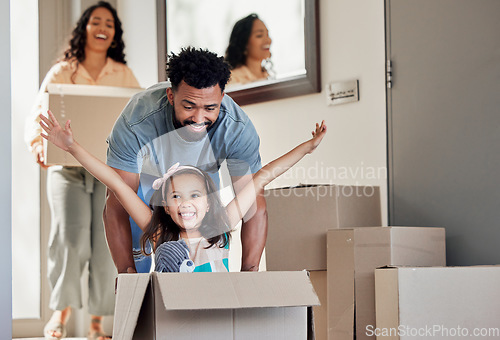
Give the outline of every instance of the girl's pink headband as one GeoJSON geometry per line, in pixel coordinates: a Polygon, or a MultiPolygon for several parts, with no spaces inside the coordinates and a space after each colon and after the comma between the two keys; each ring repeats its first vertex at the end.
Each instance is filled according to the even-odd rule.
{"type": "MultiPolygon", "coordinates": [[[[199,169],[193,166],[180,166],[180,165],[179,161],[169,168],[165,174],[161,177],[157,179],[153,182],[152,187],[155,190],[159,190],[164,184],[167,180],[177,172],[181,170],[188,169],[193,170],[204,176],[204,173],[199,169]]],[[[162,191],[162,197],[164,201],[165,199],[165,193],[166,192],[162,191]]]]}

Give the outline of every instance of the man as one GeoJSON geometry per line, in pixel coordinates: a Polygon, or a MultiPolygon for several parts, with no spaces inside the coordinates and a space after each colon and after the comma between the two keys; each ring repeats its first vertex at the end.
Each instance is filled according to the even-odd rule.
{"type": "MultiPolygon", "coordinates": [[[[233,187],[236,192],[252,178],[252,174],[260,169],[259,138],[249,118],[233,100],[223,92],[230,76],[229,68],[222,58],[206,50],[186,48],[177,55],[171,53],[167,66],[167,74],[171,84],[160,83],[134,96],[119,117],[108,139],[107,161],[132,189],[147,198],[152,168],[159,169],[155,174],[160,176],[175,162],[198,166],[212,174],[217,172],[222,162],[226,159],[233,187]],[[169,138],[173,135],[181,138],[169,138]]],[[[134,263],[133,248],[137,250],[138,241],[133,239],[128,215],[114,195],[108,190],[104,218],[107,241],[118,273],[135,273],[139,262],[134,263]]],[[[265,199],[261,194],[256,200],[255,208],[245,216],[241,230],[242,248],[242,271],[257,271],[260,259],[265,244],[267,232],[267,217],[265,199]]],[[[147,265],[137,272],[150,271],[147,265]]]]}

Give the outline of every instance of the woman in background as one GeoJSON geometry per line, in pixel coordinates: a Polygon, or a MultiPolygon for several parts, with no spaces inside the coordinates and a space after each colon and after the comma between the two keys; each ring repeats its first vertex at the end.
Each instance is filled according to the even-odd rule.
{"type": "MultiPolygon", "coordinates": [[[[112,315],[114,311],[114,282],[116,271],[106,243],[102,217],[105,200],[105,186],[95,179],[82,167],[53,166],[48,169],[47,188],[48,199],[51,211],[51,226],[48,249],[48,278],[52,290],[49,305],[54,312],[44,329],[44,338],[49,339],[60,339],[66,336],[66,324],[71,314],[71,308],[82,308],[82,291],[80,281],[83,269],[88,262],[89,269],[89,299],[88,304],[91,317],[88,339],[110,339],[104,334],[101,322],[104,315],[112,315]]],[[[78,21],[73,31],[69,46],[61,58],[50,70],[43,81],[32,117],[27,124],[26,140],[37,162],[45,169],[42,141],[39,135],[41,131],[38,122],[38,115],[41,111],[41,99],[49,83],[96,85],[131,87],[140,87],[132,72],[126,65],[121,23],[114,8],[107,2],[102,1],[86,9],[78,21]]]]}
{"type": "Polygon", "coordinates": [[[251,14],[246,17],[239,20],[234,26],[231,33],[229,43],[225,55],[225,59],[229,64],[231,68],[231,75],[230,84],[243,84],[260,80],[268,79],[271,73],[270,64],[270,60],[271,55],[270,48],[272,41],[265,25],[256,14],[251,14]]]}

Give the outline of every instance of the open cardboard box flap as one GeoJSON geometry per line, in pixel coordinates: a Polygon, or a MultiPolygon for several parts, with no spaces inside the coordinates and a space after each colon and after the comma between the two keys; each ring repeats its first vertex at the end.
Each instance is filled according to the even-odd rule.
{"type": "Polygon", "coordinates": [[[310,281],[306,271],[291,272],[191,273],[162,273],[140,274],[119,274],[118,279],[113,338],[122,339],[132,339],[138,320],[148,286],[160,297],[166,311],[209,310],[232,310],[273,307],[315,306],[321,304],[310,281]]]}
{"type": "Polygon", "coordinates": [[[162,297],[165,309],[170,310],[222,309],[231,309],[265,307],[311,306],[320,304],[311,283],[305,271],[299,272],[252,272],[230,273],[174,273],[152,273],[153,279],[157,281],[162,297]],[[186,291],[190,294],[179,294],[180,291],[186,291]]]}
{"type": "Polygon", "coordinates": [[[115,308],[115,315],[113,331],[113,338],[118,339],[131,339],[134,333],[141,308],[150,280],[150,273],[142,273],[140,274],[118,274],[117,290],[115,308]]]}

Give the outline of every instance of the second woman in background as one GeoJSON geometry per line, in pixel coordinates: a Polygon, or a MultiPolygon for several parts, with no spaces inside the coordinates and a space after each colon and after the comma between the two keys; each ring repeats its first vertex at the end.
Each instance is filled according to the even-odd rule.
{"type": "Polygon", "coordinates": [[[231,75],[230,84],[243,84],[260,80],[264,80],[269,78],[271,72],[269,60],[271,56],[270,48],[272,40],[269,35],[266,25],[259,18],[256,14],[251,14],[246,17],[239,20],[234,26],[231,33],[229,43],[225,55],[225,59],[229,64],[231,68],[231,75]]]}
{"type": "MultiPolygon", "coordinates": [[[[114,311],[114,282],[116,270],[110,255],[105,238],[102,216],[105,199],[105,186],[95,179],[82,167],[53,166],[48,169],[47,190],[51,214],[51,229],[49,239],[48,262],[48,276],[52,291],[49,306],[54,312],[44,331],[44,338],[49,339],[60,339],[66,336],[66,323],[71,313],[71,308],[82,308],[82,292],[80,280],[84,267],[88,262],[89,270],[89,299],[88,303],[91,320],[88,339],[109,339],[103,332],[101,321],[103,315],[112,315],[114,311]]],[[[69,46],[60,60],[50,69],[41,86],[36,107],[27,127],[26,140],[38,163],[44,168],[44,157],[39,125],[36,119],[41,110],[41,97],[50,83],[95,85],[130,87],[140,87],[132,72],[126,65],[121,23],[114,8],[107,2],[101,1],[85,10],[73,31],[69,46]]]]}

